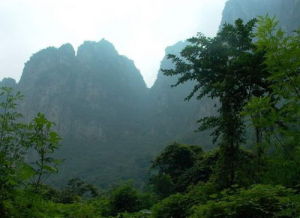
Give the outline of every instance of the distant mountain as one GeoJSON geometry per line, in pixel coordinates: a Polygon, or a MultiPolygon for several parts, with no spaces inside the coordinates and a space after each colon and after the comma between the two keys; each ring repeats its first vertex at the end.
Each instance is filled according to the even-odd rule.
{"type": "Polygon", "coordinates": [[[290,32],[300,28],[300,0],[228,0],[223,11],[222,22],[221,20],[221,25],[225,23],[233,23],[236,19],[240,18],[247,21],[258,16],[263,16],[267,14],[271,16],[275,16],[280,21],[280,25],[285,31],[290,32]]]}
{"type": "Polygon", "coordinates": [[[18,88],[26,97],[20,108],[28,121],[39,111],[45,113],[49,119],[57,124],[56,128],[63,138],[62,146],[58,156],[65,159],[59,181],[75,176],[82,177],[90,182],[102,185],[106,185],[121,179],[137,178],[141,180],[144,176],[140,172],[141,164],[136,163],[137,159],[148,156],[141,153],[145,148],[147,144],[142,136],[145,135],[145,125],[144,112],[147,105],[147,96],[149,91],[140,73],[131,60],[118,54],[113,45],[104,39],[98,42],[85,42],[78,48],[77,56],[71,44],[66,44],[58,48],[51,47],[40,51],[32,56],[25,66],[18,88]]]}

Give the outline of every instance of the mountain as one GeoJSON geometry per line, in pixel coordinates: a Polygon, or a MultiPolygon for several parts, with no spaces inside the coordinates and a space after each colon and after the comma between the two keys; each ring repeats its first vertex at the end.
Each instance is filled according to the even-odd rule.
{"type": "Polygon", "coordinates": [[[144,112],[146,107],[148,90],[142,77],[132,61],[126,57],[119,54],[111,43],[105,40],[97,42],[85,42],[78,48],[76,56],[74,49],[69,43],[58,48],[50,47],[42,50],[33,55],[25,65],[23,73],[17,88],[26,96],[20,108],[28,121],[39,111],[45,113],[49,119],[55,122],[57,130],[63,138],[63,145],[58,153],[59,157],[65,159],[60,175],[54,180],[61,182],[72,177],[84,177],[87,181],[100,185],[106,185],[121,179],[135,178],[140,181],[143,177],[140,173],[142,166],[138,163],[143,157],[149,155],[142,154],[142,150],[146,150],[147,142],[144,142],[145,126],[144,112]]]}
{"type": "Polygon", "coordinates": [[[300,28],[300,0],[228,0],[223,11],[221,25],[225,23],[233,23],[236,19],[240,18],[247,21],[258,16],[263,16],[267,14],[271,16],[275,16],[279,21],[279,25],[287,32],[291,32],[295,30],[300,28]]]}

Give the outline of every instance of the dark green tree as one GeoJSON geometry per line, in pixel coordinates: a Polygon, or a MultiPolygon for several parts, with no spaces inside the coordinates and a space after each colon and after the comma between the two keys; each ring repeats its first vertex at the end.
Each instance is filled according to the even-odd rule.
{"type": "Polygon", "coordinates": [[[160,198],[164,198],[170,195],[175,192],[175,185],[170,176],[170,175],[162,173],[159,173],[150,177],[149,184],[151,185],[152,189],[160,198]]]}
{"type": "Polygon", "coordinates": [[[78,178],[73,178],[68,181],[67,185],[62,192],[60,202],[65,203],[73,203],[80,200],[81,197],[87,198],[94,198],[98,196],[99,196],[99,190],[94,185],[86,183],[86,182],[78,178]]]}
{"type": "MultiPolygon", "coordinates": [[[[218,141],[222,155],[219,162],[219,166],[216,175],[217,179],[222,187],[227,187],[237,182],[237,170],[239,166],[240,156],[240,145],[245,142],[244,134],[245,132],[245,125],[241,112],[251,96],[261,96],[268,91],[269,85],[265,79],[268,74],[263,63],[264,57],[264,51],[257,49],[253,42],[255,24],[256,20],[252,20],[245,24],[239,18],[234,25],[229,24],[225,24],[220,32],[213,38],[206,37],[201,34],[188,40],[191,44],[181,51],[181,57],[173,55],[168,56],[175,64],[175,69],[163,69],[165,75],[172,76],[176,75],[180,77],[174,87],[191,80],[196,81],[194,88],[190,94],[186,99],[191,99],[195,94],[199,99],[205,96],[216,99],[220,102],[217,115],[212,117],[206,117],[199,120],[200,126],[199,130],[213,129],[214,142],[218,141]]],[[[257,137],[261,134],[257,131],[257,137]]]]}
{"type": "Polygon", "coordinates": [[[188,170],[192,168],[198,159],[202,156],[203,152],[201,147],[196,146],[192,146],[174,143],[165,148],[159,156],[153,161],[152,166],[153,171],[154,170],[155,174],[151,177],[150,182],[154,187],[154,189],[161,197],[165,197],[174,192],[178,191],[182,191],[187,186],[182,186],[182,181],[185,174],[188,170]]]}
{"type": "Polygon", "coordinates": [[[196,153],[190,146],[176,143],[173,143],[165,148],[163,152],[154,160],[152,164],[152,168],[156,168],[158,169],[160,173],[164,173],[170,175],[172,179],[176,179],[180,175],[187,169],[192,167],[194,164],[197,158],[197,154],[198,152],[202,152],[200,146],[196,153]]]}
{"type": "Polygon", "coordinates": [[[139,210],[140,208],[140,204],[137,190],[129,184],[125,184],[113,189],[110,198],[111,215],[117,215],[118,213],[127,212],[134,212],[139,210]]]}

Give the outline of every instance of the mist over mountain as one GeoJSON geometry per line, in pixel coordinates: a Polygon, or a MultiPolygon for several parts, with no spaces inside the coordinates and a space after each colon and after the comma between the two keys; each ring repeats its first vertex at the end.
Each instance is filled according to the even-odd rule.
{"type": "MultiPolygon", "coordinates": [[[[19,89],[25,97],[20,107],[24,117],[28,121],[38,112],[46,113],[47,118],[56,123],[56,128],[63,139],[62,146],[56,155],[65,160],[60,169],[60,174],[53,178],[52,184],[61,184],[74,177],[84,178],[88,182],[102,186],[108,186],[121,180],[133,179],[141,185],[147,176],[147,170],[153,157],[169,143],[176,141],[181,143],[198,144],[209,150],[213,146],[208,132],[196,133],[197,125],[196,121],[204,116],[211,115],[215,110],[214,106],[215,102],[209,99],[184,101],[185,97],[189,94],[193,86],[192,81],[174,88],[170,88],[178,78],[166,76],[159,70],[157,79],[152,88],[147,88],[139,71],[135,66],[133,61],[124,56],[120,55],[109,41],[103,39],[99,42],[87,41],[80,45],[76,52],[71,44],[65,44],[58,48],[50,47],[42,50],[33,55],[25,65],[22,76],[18,84],[12,79],[3,79],[0,86],[10,86],[19,89]]],[[[280,19],[280,23],[285,30],[290,31],[299,27],[300,15],[300,1],[294,0],[229,0],[225,7],[221,24],[231,23],[238,18],[248,20],[257,16],[266,14],[275,15],[280,19]]],[[[183,41],[166,48],[166,55],[161,62],[161,69],[173,68],[173,64],[167,58],[167,54],[178,54],[188,43],[183,41]]]]}

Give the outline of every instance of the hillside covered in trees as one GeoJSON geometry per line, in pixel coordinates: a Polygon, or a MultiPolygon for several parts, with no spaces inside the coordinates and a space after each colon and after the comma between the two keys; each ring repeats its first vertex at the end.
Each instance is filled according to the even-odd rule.
{"type": "Polygon", "coordinates": [[[291,1],[284,7],[293,8],[288,19],[282,15],[283,6],[281,1],[272,4],[273,12],[279,19],[267,15],[256,17],[269,12],[268,0],[251,10],[248,1],[229,0],[226,5],[220,30],[215,37],[207,37],[201,33],[187,40],[168,47],[155,83],[151,89],[147,88],[140,73],[131,60],[119,54],[111,43],[105,40],[97,42],[86,41],[76,51],[69,43],[58,48],[50,47],[34,54],[26,64],[21,78],[18,83],[11,79],[5,79],[1,82],[0,101],[0,167],[0,217],[191,217],[298,217],[300,213],[299,179],[300,175],[299,148],[300,90],[300,31],[296,13],[299,1],[291,1]],[[250,12],[244,12],[243,8],[248,8],[250,12]]]}

